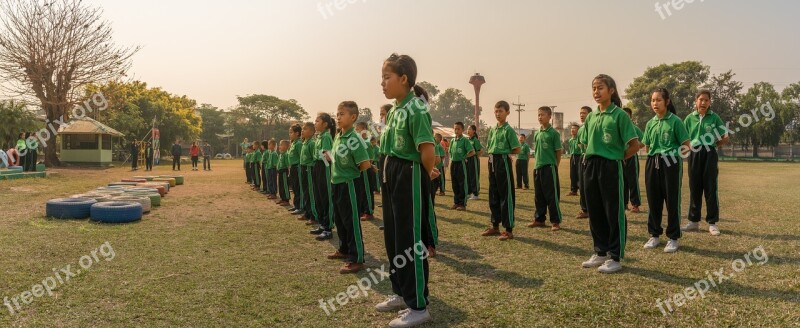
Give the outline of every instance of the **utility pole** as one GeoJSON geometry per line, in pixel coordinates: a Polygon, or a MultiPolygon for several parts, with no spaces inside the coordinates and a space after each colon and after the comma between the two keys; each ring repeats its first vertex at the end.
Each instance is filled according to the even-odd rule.
{"type": "Polygon", "coordinates": [[[526,111],[522,108],[526,106],[526,105],[521,103],[520,101],[520,97],[518,95],[518,101],[519,102],[511,104],[514,106],[517,106],[517,109],[515,110],[518,114],[518,120],[517,133],[519,133],[521,128],[521,112],[526,111]]]}

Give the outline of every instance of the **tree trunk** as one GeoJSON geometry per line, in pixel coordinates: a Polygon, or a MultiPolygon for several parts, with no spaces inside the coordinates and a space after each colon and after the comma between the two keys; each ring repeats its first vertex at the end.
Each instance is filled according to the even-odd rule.
{"type": "MultiPolygon", "coordinates": [[[[62,165],[57,155],[57,141],[56,134],[51,130],[51,137],[44,141],[47,147],[44,147],[44,158],[46,167],[57,167],[62,165]]],[[[45,126],[45,129],[49,129],[51,125],[56,131],[61,127],[57,122],[66,121],[64,115],[64,109],[62,106],[54,105],[44,105],[46,116],[50,123],[45,126]]]]}
{"type": "Polygon", "coordinates": [[[752,154],[754,158],[758,158],[759,157],[758,152],[759,145],[756,140],[752,140],[753,151],[752,154]]]}

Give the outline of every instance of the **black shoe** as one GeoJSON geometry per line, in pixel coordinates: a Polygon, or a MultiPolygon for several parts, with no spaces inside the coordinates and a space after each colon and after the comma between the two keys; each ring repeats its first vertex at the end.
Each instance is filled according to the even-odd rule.
{"type": "Polygon", "coordinates": [[[309,231],[310,234],[314,235],[318,235],[324,232],[325,230],[323,228],[319,227],[315,229],[309,231]]]}
{"type": "Polygon", "coordinates": [[[379,230],[384,230],[384,226],[382,224],[380,227],[379,225],[379,230]]]}
{"type": "Polygon", "coordinates": [[[316,240],[321,241],[332,239],[332,233],[329,231],[322,231],[320,234],[315,237],[316,240]]]}
{"type": "Polygon", "coordinates": [[[294,207],[291,207],[287,209],[287,211],[292,212],[296,210],[294,207]]]}

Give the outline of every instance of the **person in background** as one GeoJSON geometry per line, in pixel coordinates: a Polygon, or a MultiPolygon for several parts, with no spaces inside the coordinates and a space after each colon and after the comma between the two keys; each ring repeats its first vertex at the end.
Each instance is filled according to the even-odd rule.
{"type": "Polygon", "coordinates": [[[19,156],[19,159],[16,164],[22,167],[23,171],[27,171],[28,166],[28,156],[29,152],[27,148],[26,141],[26,137],[24,132],[20,132],[16,145],[16,149],[19,156]]]}
{"type": "Polygon", "coordinates": [[[528,168],[529,164],[531,150],[529,146],[526,141],[526,134],[519,134],[519,142],[521,146],[520,151],[517,155],[516,161],[515,163],[517,176],[516,177],[516,189],[520,189],[524,187],[525,190],[528,190],[530,185],[529,182],[528,168]]]}
{"type": "Polygon", "coordinates": [[[182,148],[180,144],[180,140],[176,139],[174,144],[172,145],[171,149],[171,153],[173,157],[173,163],[172,161],[173,171],[175,171],[177,167],[177,171],[180,171],[180,160],[182,153],[182,148]]]}
{"type": "Polygon", "coordinates": [[[146,142],[145,145],[145,161],[146,171],[152,171],[153,162],[154,156],[154,151],[151,142],[146,142]]]}
{"type": "Polygon", "coordinates": [[[192,142],[192,144],[190,148],[190,152],[192,167],[192,171],[197,171],[198,169],[198,161],[200,152],[200,148],[197,144],[197,142],[192,142]]]}
{"type": "Polygon", "coordinates": [[[134,171],[138,170],[139,147],[136,140],[133,140],[130,145],[131,163],[131,171],[134,171]]]}
{"type": "Polygon", "coordinates": [[[28,171],[32,172],[36,172],[36,167],[38,160],[38,145],[39,147],[38,139],[34,137],[34,132],[28,132],[26,136],[27,136],[26,141],[29,151],[29,166],[28,171]]]}
{"type": "Polygon", "coordinates": [[[251,147],[251,143],[249,142],[248,138],[244,138],[242,143],[239,145],[242,151],[243,165],[243,166],[246,170],[248,166],[247,163],[248,163],[246,159],[245,158],[246,153],[245,150],[251,147]]]}
{"type": "Polygon", "coordinates": [[[204,167],[204,171],[210,171],[211,169],[211,165],[210,160],[213,153],[212,150],[211,146],[207,140],[204,140],[204,144],[202,148],[203,163],[204,167]]]}

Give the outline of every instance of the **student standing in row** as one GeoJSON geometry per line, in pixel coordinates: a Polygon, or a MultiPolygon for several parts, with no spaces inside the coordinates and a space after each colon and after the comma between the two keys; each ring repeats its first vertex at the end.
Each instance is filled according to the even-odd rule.
{"type": "MultiPolygon", "coordinates": [[[[624,161],[623,167],[625,176],[624,179],[624,204],[627,211],[629,200],[631,205],[630,209],[632,213],[640,213],[641,199],[639,185],[639,162],[638,151],[630,158],[624,161]]],[[[634,128],[640,141],[643,140],[643,132],[634,124],[634,128]]],[[[623,108],[623,109],[632,120],[632,110],[629,108],[623,108]]],[[[645,145],[640,142],[639,149],[643,148],[645,145]]]]}
{"type": "Polygon", "coordinates": [[[560,186],[558,178],[558,167],[560,163],[562,153],[561,138],[559,133],[551,126],[550,121],[552,117],[552,109],[546,105],[538,109],[538,118],[541,128],[534,136],[534,140],[536,152],[534,173],[535,209],[534,221],[527,227],[545,227],[546,215],[549,211],[550,220],[552,224],[551,231],[559,231],[562,218],[560,207],[560,186]]]}
{"type": "Polygon", "coordinates": [[[509,104],[505,101],[500,101],[495,104],[494,113],[498,123],[488,131],[487,150],[489,154],[488,164],[489,168],[489,204],[491,212],[491,221],[492,227],[484,231],[481,235],[486,236],[500,235],[499,240],[503,241],[513,239],[513,230],[515,222],[515,195],[513,175],[509,155],[519,153],[521,147],[516,133],[506,121],[510,108],[509,104]],[[499,225],[502,224],[504,231],[499,233],[499,225]]]}
{"type": "Polygon", "coordinates": [[[585,155],[586,145],[582,143],[582,137],[585,132],[585,121],[587,117],[592,110],[589,106],[583,106],[579,113],[581,125],[578,131],[578,146],[581,150],[582,154],[582,158],[579,162],[579,166],[578,168],[579,174],[578,178],[579,182],[579,188],[580,210],[576,216],[576,218],[589,218],[588,211],[586,202],[586,198],[584,185],[585,155]]]}
{"type": "Polygon", "coordinates": [[[289,188],[289,165],[288,156],[289,141],[284,139],[280,141],[277,154],[277,162],[276,166],[278,182],[278,187],[279,200],[275,203],[280,206],[289,206],[290,193],[289,188]]]}
{"type": "Polygon", "coordinates": [[[289,184],[293,193],[292,200],[292,205],[289,209],[290,214],[295,215],[304,214],[303,202],[304,197],[301,180],[302,172],[300,164],[301,153],[303,145],[301,138],[302,128],[300,124],[292,124],[289,129],[290,146],[288,151],[289,179],[289,184]]]}
{"type": "Polygon", "coordinates": [[[586,145],[584,177],[584,187],[594,248],[594,253],[589,260],[582,263],[583,268],[597,268],[600,273],[613,273],[623,269],[619,261],[624,258],[625,243],[627,236],[627,221],[624,210],[622,193],[623,189],[623,178],[622,161],[632,156],[638,149],[638,140],[630,118],[621,109],[621,101],[615,81],[609,75],[601,74],[592,80],[592,94],[599,108],[586,117],[585,132],[581,137],[581,144],[586,145]]]}
{"type": "Polygon", "coordinates": [[[393,261],[389,261],[390,278],[394,295],[375,306],[378,311],[394,311],[406,308],[398,317],[390,322],[390,327],[411,327],[429,321],[431,317],[427,309],[428,301],[428,254],[436,242],[436,224],[432,205],[428,196],[432,180],[440,174],[435,167],[435,154],[430,115],[424,99],[430,99],[423,88],[416,85],[417,65],[410,56],[393,54],[384,63],[382,70],[382,88],[387,99],[395,99],[395,105],[388,113],[386,126],[381,136],[381,149],[387,156],[384,165],[382,193],[383,200],[384,236],[388,259],[394,259],[399,256],[407,259],[408,263],[401,267],[395,267],[393,261]]]}
{"type": "Polygon", "coordinates": [[[528,169],[531,151],[531,149],[528,145],[526,141],[526,134],[520,134],[519,138],[519,142],[521,145],[520,151],[517,155],[515,164],[515,168],[517,173],[516,178],[516,189],[523,189],[528,190],[530,185],[529,184],[529,180],[528,169]]]}
{"type": "MultiPolygon", "coordinates": [[[[366,221],[374,219],[374,196],[373,189],[374,181],[370,179],[370,176],[375,176],[371,170],[365,170],[360,172],[362,178],[358,180],[361,183],[360,190],[365,190],[356,195],[358,207],[359,220],[366,221]]],[[[358,122],[355,126],[355,134],[362,139],[358,140],[366,151],[367,150],[369,156],[372,151],[369,139],[369,134],[367,130],[368,126],[366,122],[358,122]]]]}
{"type": "Polygon", "coordinates": [[[455,122],[454,127],[455,136],[450,145],[450,159],[451,163],[450,167],[451,175],[452,187],[454,195],[454,203],[451,209],[463,211],[466,210],[467,201],[469,192],[468,177],[468,158],[475,155],[473,144],[468,138],[463,137],[464,124],[461,122],[455,122]]]}
{"type": "Polygon", "coordinates": [[[720,236],[720,231],[717,225],[719,218],[718,177],[719,174],[717,146],[725,145],[729,139],[724,123],[718,115],[709,109],[711,102],[711,93],[707,90],[702,90],[696,95],[695,104],[696,110],[687,116],[684,121],[691,139],[692,151],[688,158],[690,201],[688,218],[690,222],[682,229],[686,231],[698,231],[701,214],[703,197],[705,196],[706,204],[706,221],[709,226],[709,231],[712,236],[720,236]]]}
{"type": "Polygon", "coordinates": [[[470,125],[467,131],[468,138],[472,145],[475,152],[475,156],[469,156],[467,159],[468,185],[468,194],[470,200],[477,200],[480,189],[480,157],[483,153],[483,149],[478,136],[476,125],[470,125]]]}
{"type": "Polygon", "coordinates": [[[656,115],[647,123],[642,143],[647,147],[648,153],[645,176],[646,188],[649,211],[648,220],[648,232],[651,237],[645,244],[644,248],[649,249],[657,247],[660,243],[659,237],[664,232],[661,224],[664,203],[667,207],[667,228],[666,233],[669,240],[663,251],[670,253],[678,250],[678,240],[681,236],[680,221],[681,192],[682,182],[682,157],[681,151],[689,152],[690,138],[682,120],[677,117],[675,108],[668,90],[659,87],[651,95],[651,107],[656,115]]]}
{"type": "MultiPolygon", "coordinates": [[[[300,159],[301,173],[300,172],[302,193],[303,194],[302,205],[303,215],[298,217],[298,220],[306,220],[306,225],[314,225],[318,217],[316,211],[314,195],[314,190],[312,180],[312,174],[314,163],[314,154],[315,140],[314,142],[315,128],[314,123],[306,122],[302,128],[302,136],[303,140],[300,159]]],[[[310,231],[311,234],[319,234],[318,228],[310,231]]]]}
{"type": "Polygon", "coordinates": [[[364,246],[357,199],[359,194],[369,193],[369,187],[363,180],[367,177],[363,174],[372,167],[371,160],[369,156],[369,145],[359,133],[355,132],[353,126],[358,116],[359,111],[356,103],[352,101],[344,101],[338,106],[336,120],[340,130],[333,143],[332,162],[332,173],[330,182],[334,201],[331,211],[336,224],[337,234],[339,238],[339,248],[332,254],[328,255],[328,259],[346,259],[346,264],[338,271],[342,274],[355,273],[364,269],[364,246]]]}
{"type": "Polygon", "coordinates": [[[570,131],[571,137],[568,141],[570,158],[569,166],[570,172],[570,192],[567,196],[578,196],[579,189],[580,163],[583,158],[583,152],[579,144],[577,134],[580,127],[576,124],[570,126],[570,131]]]}
{"type": "Polygon", "coordinates": [[[336,133],[336,126],[332,117],[326,113],[319,113],[316,119],[314,125],[317,135],[315,139],[314,154],[314,162],[312,172],[312,182],[314,190],[315,207],[317,215],[317,221],[319,228],[311,233],[319,231],[315,239],[320,241],[332,239],[333,217],[332,211],[333,205],[331,186],[331,152],[333,145],[333,140],[332,136],[336,133]]]}
{"type": "Polygon", "coordinates": [[[260,144],[258,141],[254,141],[253,144],[254,151],[252,160],[253,164],[253,189],[258,191],[262,185],[262,179],[264,178],[262,165],[263,161],[263,152],[266,148],[266,141],[262,141],[260,144]]]}
{"type": "Polygon", "coordinates": [[[265,170],[266,172],[266,191],[268,199],[276,199],[278,190],[277,185],[277,170],[278,160],[277,143],[275,139],[270,139],[268,143],[267,155],[268,159],[265,170]]]}
{"type": "Polygon", "coordinates": [[[432,182],[432,196],[433,200],[438,190],[438,195],[443,196],[445,193],[445,186],[446,182],[445,179],[444,166],[445,152],[444,148],[441,144],[443,138],[440,133],[435,133],[435,154],[437,158],[436,166],[441,175],[432,182]]]}

